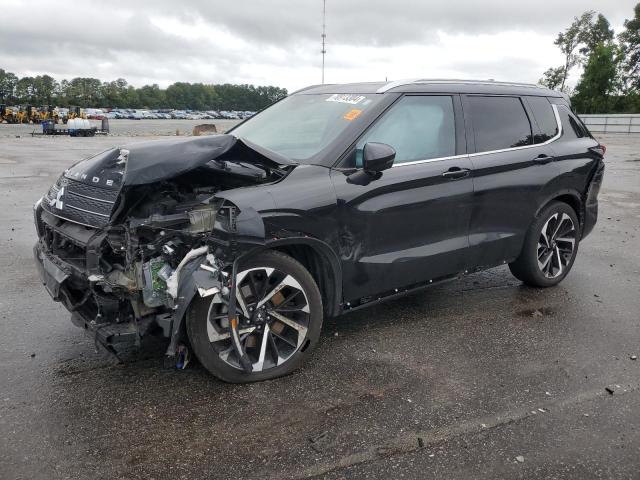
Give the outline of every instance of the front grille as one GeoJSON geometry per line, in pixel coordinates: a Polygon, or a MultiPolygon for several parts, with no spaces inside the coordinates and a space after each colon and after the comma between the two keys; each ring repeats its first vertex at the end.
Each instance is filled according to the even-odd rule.
{"type": "Polygon", "coordinates": [[[96,187],[72,180],[61,178],[51,188],[43,200],[42,205],[45,210],[58,217],[92,227],[104,227],[108,222],[113,212],[115,203],[118,195],[118,191],[96,187]]]}

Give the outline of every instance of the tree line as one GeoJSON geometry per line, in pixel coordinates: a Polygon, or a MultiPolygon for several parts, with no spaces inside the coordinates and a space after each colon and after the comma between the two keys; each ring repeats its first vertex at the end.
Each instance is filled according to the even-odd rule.
{"type": "Polygon", "coordinates": [[[564,57],[564,63],[560,66],[549,68],[538,83],[549,88],[562,91],[570,95],[574,109],[579,113],[640,113],[640,2],[635,6],[633,18],[625,20],[622,32],[616,34],[605,17],[593,11],[588,11],[576,18],[568,28],[559,33],[554,43],[558,46],[564,57]],[[580,66],[584,68],[575,89],[571,89],[566,82],[571,70],[580,66]]]}
{"type": "Polygon", "coordinates": [[[155,84],[136,88],[121,78],[107,83],[95,78],[76,77],[70,80],[64,79],[59,81],[48,75],[28,76],[19,78],[13,73],[0,69],[0,102],[9,105],[25,104],[36,105],[54,105],[59,106],[78,105],[84,107],[139,108],[160,109],[165,108],[199,110],[228,110],[257,111],[286,96],[288,90],[273,86],[264,86],[224,84],[214,84],[176,82],[164,89],[155,84]]]}
{"type": "MultiPolygon", "coordinates": [[[[633,18],[625,20],[622,32],[616,34],[605,17],[599,13],[588,11],[576,18],[568,28],[558,34],[555,43],[564,56],[563,64],[546,70],[538,83],[549,88],[562,91],[570,95],[577,113],[640,113],[640,2],[635,6],[633,18]],[[579,66],[584,68],[575,89],[568,87],[567,81],[570,71],[579,66]]],[[[202,110],[259,110],[287,95],[287,89],[271,86],[264,86],[175,82],[163,90],[156,84],[135,88],[122,78],[109,82],[103,82],[99,79],[82,77],[59,81],[48,75],[19,77],[0,68],[0,103],[10,104],[55,105],[61,106],[78,105],[85,107],[164,108],[202,110]]]]}

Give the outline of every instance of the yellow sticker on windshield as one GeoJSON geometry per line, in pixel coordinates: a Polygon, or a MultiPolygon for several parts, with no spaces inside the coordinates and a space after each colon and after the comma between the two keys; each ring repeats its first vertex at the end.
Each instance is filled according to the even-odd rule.
{"type": "Polygon", "coordinates": [[[351,121],[357,118],[362,112],[362,110],[358,109],[352,109],[342,117],[346,120],[351,121]]]}

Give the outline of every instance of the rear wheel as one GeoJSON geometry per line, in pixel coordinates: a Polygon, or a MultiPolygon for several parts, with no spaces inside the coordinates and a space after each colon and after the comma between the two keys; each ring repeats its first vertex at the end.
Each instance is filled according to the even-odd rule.
{"type": "Polygon", "coordinates": [[[227,303],[215,302],[214,297],[196,298],[190,308],[187,319],[187,332],[196,355],[205,368],[222,380],[234,383],[240,383],[264,380],[287,374],[299,367],[309,355],[319,338],[323,317],[322,301],[318,288],[309,272],[296,260],[279,252],[269,251],[255,256],[240,265],[236,288],[238,328],[241,343],[252,365],[252,372],[248,373],[243,369],[230,337],[227,303]]]}
{"type": "Polygon", "coordinates": [[[545,208],[531,225],[526,235],[522,251],[519,257],[508,266],[515,277],[529,285],[537,287],[549,287],[557,284],[564,279],[571,269],[577,253],[579,240],[579,223],[575,211],[567,204],[560,202],[553,202],[545,208]]]}

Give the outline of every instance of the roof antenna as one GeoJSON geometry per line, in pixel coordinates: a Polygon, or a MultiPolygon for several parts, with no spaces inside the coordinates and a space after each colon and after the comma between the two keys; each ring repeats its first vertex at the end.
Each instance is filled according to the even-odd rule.
{"type": "Polygon", "coordinates": [[[322,36],[322,48],[321,52],[322,56],[322,84],[326,83],[325,82],[325,58],[326,50],[325,46],[326,42],[326,26],[325,22],[326,16],[326,0],[323,0],[323,14],[322,33],[321,38],[322,36]]]}

